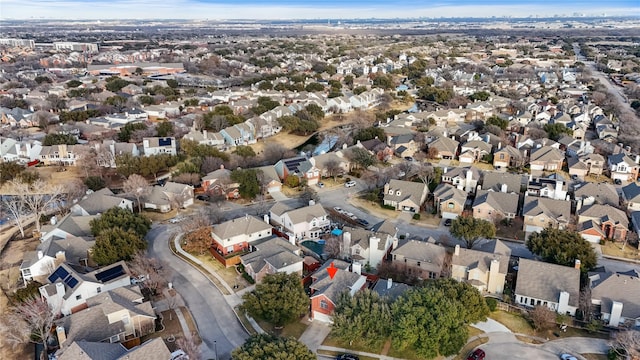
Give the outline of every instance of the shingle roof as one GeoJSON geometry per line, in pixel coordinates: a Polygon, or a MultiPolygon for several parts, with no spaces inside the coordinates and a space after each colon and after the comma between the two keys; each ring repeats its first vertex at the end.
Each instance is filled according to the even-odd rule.
{"type": "Polygon", "coordinates": [[[64,252],[65,256],[65,262],[72,264],[80,264],[80,259],[86,259],[88,256],[88,250],[95,244],[95,240],[85,237],[68,236],[65,238],[61,238],[53,236],[38,245],[36,251],[30,253],[25,258],[21,265],[21,269],[27,268],[38,261],[38,251],[42,251],[44,255],[54,258],[58,252],[64,252]]]}
{"type": "Polygon", "coordinates": [[[603,312],[610,312],[613,300],[614,301],[623,303],[622,316],[626,318],[635,319],[640,318],[640,278],[626,274],[616,273],[607,273],[605,278],[592,285],[591,299],[602,301],[601,307],[603,312]]]}
{"type": "Polygon", "coordinates": [[[441,271],[445,260],[446,250],[444,247],[432,243],[414,240],[410,240],[400,243],[396,249],[392,251],[392,255],[399,255],[405,258],[421,262],[427,264],[432,264],[431,268],[436,272],[441,271]]]}
{"type": "Polygon", "coordinates": [[[507,184],[507,192],[512,192],[519,193],[521,188],[522,182],[522,175],[516,174],[497,172],[485,172],[483,178],[482,186],[482,190],[488,190],[501,191],[502,184],[507,184]]]}
{"type": "Polygon", "coordinates": [[[336,304],[339,295],[345,291],[352,290],[351,287],[363,276],[349,271],[348,272],[349,264],[340,260],[329,260],[311,276],[316,280],[310,287],[315,290],[315,291],[311,298],[323,295],[336,304]],[[331,279],[326,270],[332,263],[338,269],[333,279],[331,279]]]}
{"type": "Polygon", "coordinates": [[[287,214],[291,220],[293,224],[296,224],[309,221],[316,218],[327,216],[327,214],[324,208],[321,204],[317,204],[308,206],[292,210],[287,212],[287,214]]]}
{"type": "Polygon", "coordinates": [[[128,352],[125,347],[119,343],[108,343],[79,340],[71,343],[68,347],[57,352],[56,356],[58,360],[115,360],[128,352]]]}
{"type": "Polygon", "coordinates": [[[485,271],[489,269],[493,259],[500,261],[500,272],[505,274],[507,273],[511,251],[501,240],[492,240],[477,249],[472,249],[460,248],[458,256],[453,255],[451,264],[470,267],[477,267],[485,271]]]}
{"type": "Polygon", "coordinates": [[[93,193],[88,195],[76,204],[78,206],[86,211],[90,215],[95,215],[103,213],[107,210],[120,205],[123,200],[130,201],[119,197],[115,196],[98,192],[93,193]]]}
{"type": "Polygon", "coordinates": [[[525,197],[523,208],[523,216],[537,216],[543,214],[560,222],[568,222],[570,219],[570,211],[571,205],[569,201],[551,199],[549,198],[530,197],[525,197]]]}
{"type": "Polygon", "coordinates": [[[391,201],[400,202],[409,199],[418,206],[422,206],[422,195],[427,187],[427,185],[423,183],[413,182],[393,179],[388,182],[389,190],[393,190],[393,194],[389,194],[387,190],[384,195],[384,201],[391,201]],[[397,191],[400,191],[400,195],[397,195],[397,191]]]}
{"type": "Polygon", "coordinates": [[[597,220],[601,223],[610,220],[615,224],[619,224],[625,228],[628,228],[629,222],[628,218],[625,212],[617,208],[615,208],[609,205],[594,204],[587,207],[581,209],[578,215],[581,217],[588,217],[597,220]]]}
{"type": "Polygon", "coordinates": [[[295,253],[300,249],[287,241],[278,237],[276,237],[254,244],[256,251],[241,256],[242,263],[246,266],[251,266],[254,272],[260,271],[267,263],[278,269],[298,262],[302,262],[303,260],[300,256],[295,253]]]}
{"type": "Polygon", "coordinates": [[[271,225],[267,224],[262,220],[254,216],[245,215],[247,216],[230,220],[213,227],[212,232],[222,239],[226,239],[243,234],[250,234],[271,229],[271,225]]]}
{"type": "Polygon", "coordinates": [[[386,297],[392,300],[396,299],[412,288],[408,285],[391,281],[391,286],[389,289],[389,279],[384,279],[380,278],[376,283],[372,290],[374,292],[378,293],[382,297],[386,297]]]}
{"type": "Polygon", "coordinates": [[[569,293],[569,305],[577,307],[579,302],[580,282],[580,270],[575,268],[520,258],[515,294],[553,302],[558,302],[560,292],[564,291],[569,293]]]}
{"type": "Polygon", "coordinates": [[[459,204],[464,205],[467,197],[467,193],[449,184],[442,183],[433,191],[434,198],[443,201],[453,200],[459,204]]]}
{"type": "Polygon", "coordinates": [[[427,145],[431,148],[432,147],[438,149],[439,152],[447,152],[456,153],[459,143],[458,141],[446,137],[442,137],[434,141],[427,145]]]}
{"type": "Polygon", "coordinates": [[[633,182],[621,188],[622,191],[625,199],[630,202],[640,202],[640,187],[637,183],[633,182]]]}
{"type": "Polygon", "coordinates": [[[557,149],[550,146],[542,146],[542,147],[532,150],[530,157],[530,162],[537,161],[545,162],[554,161],[563,161],[565,156],[563,152],[557,149]]]}
{"type": "Polygon", "coordinates": [[[99,217],[99,215],[79,216],[74,216],[69,214],[57,223],[56,228],[65,232],[72,235],[81,237],[84,236],[91,236],[92,234],[90,225],[90,221],[94,219],[99,217]]]}
{"type": "MultiPolygon", "coordinates": [[[[606,204],[616,206],[619,204],[619,197],[615,188],[612,184],[601,182],[603,183],[590,183],[585,184],[574,191],[575,199],[593,197],[596,203],[602,204],[606,204]]],[[[638,193],[640,196],[640,187],[638,193]]]]}
{"type": "Polygon", "coordinates": [[[475,207],[480,205],[486,203],[492,207],[492,208],[505,214],[517,214],[518,208],[519,195],[511,193],[505,193],[493,191],[480,190],[477,194],[472,206],[475,207]]]}

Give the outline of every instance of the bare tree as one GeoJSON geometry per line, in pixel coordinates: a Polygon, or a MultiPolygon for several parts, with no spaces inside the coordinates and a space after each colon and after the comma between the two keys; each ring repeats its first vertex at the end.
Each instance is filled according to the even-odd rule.
{"type": "Polygon", "coordinates": [[[20,181],[11,181],[10,186],[11,192],[15,194],[22,201],[24,206],[36,217],[36,229],[39,233],[41,229],[40,217],[48,211],[54,211],[54,205],[58,204],[63,194],[64,190],[62,185],[53,185],[41,179],[39,179],[30,184],[20,181]]]}
{"type": "Polygon", "coordinates": [[[178,214],[183,207],[184,207],[184,203],[187,199],[187,195],[184,193],[174,193],[176,194],[171,194],[169,197],[169,201],[171,205],[171,207],[176,209],[176,210],[178,214]]]}
{"type": "Polygon", "coordinates": [[[185,233],[187,233],[201,228],[210,226],[212,224],[210,216],[209,208],[200,208],[196,213],[191,215],[181,222],[180,225],[181,230],[185,233]]]}
{"type": "Polygon", "coordinates": [[[201,172],[205,174],[212,172],[219,169],[223,165],[223,161],[222,159],[218,157],[208,156],[203,159],[200,169],[201,172]]]}
{"type": "Polygon", "coordinates": [[[2,202],[2,208],[9,213],[14,220],[16,225],[21,233],[21,237],[24,238],[25,237],[24,226],[22,222],[24,217],[28,215],[28,210],[25,205],[24,201],[18,196],[5,196],[2,202]]]}
{"type": "MultiPolygon", "coordinates": [[[[341,250],[341,242],[339,238],[335,236],[331,236],[326,239],[326,241],[324,249],[324,253],[328,255],[330,259],[331,258],[339,258],[343,251],[342,248],[341,250]]],[[[346,252],[349,250],[347,249],[345,250],[344,251],[346,252]]]]}
{"type": "Polygon", "coordinates": [[[87,178],[98,170],[98,154],[96,150],[88,146],[80,147],[80,150],[77,151],[77,159],[79,167],[81,167],[84,172],[84,177],[87,178]]]}
{"type": "Polygon", "coordinates": [[[640,331],[636,330],[624,330],[616,334],[612,345],[612,349],[615,353],[623,358],[632,359],[640,359],[640,331]]]}
{"type": "Polygon", "coordinates": [[[166,274],[161,274],[160,272],[166,271],[158,259],[148,257],[144,252],[138,252],[128,264],[128,267],[134,277],[144,277],[145,279],[140,283],[140,287],[148,290],[151,294],[155,295],[162,292],[162,291],[167,285],[166,274]]]}
{"type": "Polygon", "coordinates": [[[335,159],[330,159],[324,163],[326,172],[327,170],[327,175],[334,178],[334,182],[335,181],[337,176],[339,175],[342,170],[341,166],[340,168],[340,163],[335,159]]]}
{"type": "Polygon", "coordinates": [[[529,316],[532,322],[535,329],[540,330],[545,330],[551,328],[555,323],[556,313],[545,306],[537,306],[529,312],[529,316]]]}
{"type": "Polygon", "coordinates": [[[433,166],[424,163],[420,163],[417,167],[414,167],[416,172],[416,174],[421,181],[426,185],[428,185],[436,179],[434,178],[436,174],[434,170],[433,166]]]}
{"type": "Polygon", "coordinates": [[[201,179],[200,174],[196,173],[182,173],[172,178],[172,181],[175,182],[183,184],[194,185],[198,185],[201,181],[201,179]]]}
{"type": "Polygon", "coordinates": [[[72,179],[64,184],[63,196],[61,197],[62,203],[62,207],[68,210],[69,209],[86,194],[87,187],[82,180],[78,179],[72,179]]]}
{"type": "Polygon", "coordinates": [[[176,341],[177,346],[185,352],[190,360],[202,360],[201,352],[199,346],[195,343],[193,334],[191,337],[185,337],[187,336],[181,338],[176,341]]]}
{"type": "Polygon", "coordinates": [[[141,199],[151,193],[151,188],[148,183],[146,179],[140,175],[136,174],[132,174],[123,183],[123,189],[125,193],[129,195],[134,197],[138,206],[138,212],[141,212],[141,199]]]}
{"type": "Polygon", "coordinates": [[[43,345],[45,350],[41,354],[41,360],[47,359],[47,345],[58,311],[52,311],[46,301],[42,298],[36,297],[23,302],[11,308],[0,320],[0,331],[4,340],[13,346],[30,342],[43,345]]]}

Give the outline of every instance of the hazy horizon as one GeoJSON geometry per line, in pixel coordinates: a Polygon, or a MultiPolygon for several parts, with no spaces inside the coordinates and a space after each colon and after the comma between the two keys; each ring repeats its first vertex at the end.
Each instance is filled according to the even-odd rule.
{"type": "Polygon", "coordinates": [[[34,0],[30,1],[18,0],[3,0],[0,4],[0,17],[5,20],[12,19],[20,20],[39,19],[82,20],[140,19],[151,20],[155,19],[212,20],[243,19],[265,20],[332,19],[366,19],[370,18],[385,19],[401,18],[462,17],[488,18],[493,17],[545,17],[581,15],[588,16],[640,16],[640,5],[637,1],[621,0],[610,1],[605,4],[601,1],[585,1],[561,2],[546,0],[517,2],[504,0],[418,1],[413,0],[409,1],[393,2],[378,0],[352,0],[348,1],[328,0],[318,3],[309,4],[290,0],[177,0],[166,3],[147,0],[34,0]]]}

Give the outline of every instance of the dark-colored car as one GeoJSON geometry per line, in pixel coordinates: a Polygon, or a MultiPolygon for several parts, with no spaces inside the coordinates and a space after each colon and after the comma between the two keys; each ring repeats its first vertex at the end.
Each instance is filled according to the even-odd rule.
{"type": "Polygon", "coordinates": [[[357,220],[358,224],[359,224],[366,227],[367,225],[368,227],[369,223],[367,220],[361,219],[359,219],[357,220]]]}
{"type": "Polygon", "coordinates": [[[467,357],[467,360],[484,360],[485,356],[485,352],[481,349],[477,349],[467,357]]]}
{"type": "Polygon", "coordinates": [[[359,357],[355,355],[351,354],[341,354],[336,357],[336,360],[359,360],[359,357]]]}
{"type": "Polygon", "coordinates": [[[206,201],[207,201],[211,198],[207,195],[200,194],[202,195],[197,195],[196,198],[197,200],[206,201]]]}
{"type": "Polygon", "coordinates": [[[616,185],[621,185],[622,183],[623,182],[619,179],[615,179],[614,182],[616,185]]]}
{"type": "Polygon", "coordinates": [[[414,160],[414,158],[410,156],[405,156],[404,159],[408,161],[413,162],[414,160]]]}
{"type": "Polygon", "coordinates": [[[448,227],[452,225],[452,220],[450,219],[445,219],[444,223],[445,224],[443,225],[448,227]]]}

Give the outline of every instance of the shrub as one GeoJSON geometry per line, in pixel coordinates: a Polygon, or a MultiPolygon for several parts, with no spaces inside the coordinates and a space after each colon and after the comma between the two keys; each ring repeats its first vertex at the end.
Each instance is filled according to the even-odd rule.
{"type": "Polygon", "coordinates": [[[396,210],[395,207],[394,207],[390,205],[386,205],[382,204],[381,207],[385,209],[392,210],[396,210]]]}
{"type": "Polygon", "coordinates": [[[497,306],[497,300],[493,298],[485,298],[485,300],[491,312],[495,311],[497,306]]]}
{"type": "Polygon", "coordinates": [[[255,281],[249,274],[244,271],[242,273],[243,278],[249,282],[250,284],[254,284],[255,282],[255,281]]]}
{"type": "Polygon", "coordinates": [[[414,213],[413,215],[413,219],[416,220],[420,220],[421,216],[419,213],[414,213]]]}

